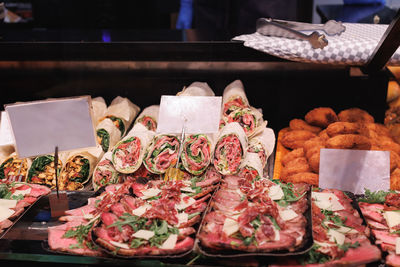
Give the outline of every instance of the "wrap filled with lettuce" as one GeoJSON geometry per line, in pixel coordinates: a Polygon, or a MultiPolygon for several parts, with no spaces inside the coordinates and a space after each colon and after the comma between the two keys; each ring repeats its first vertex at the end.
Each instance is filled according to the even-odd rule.
{"type": "Polygon", "coordinates": [[[95,126],[97,126],[99,120],[104,117],[105,113],[107,109],[107,106],[104,99],[101,97],[97,97],[92,99],[91,103],[93,115],[93,119],[95,123],[95,126]]]}
{"type": "Polygon", "coordinates": [[[243,84],[240,80],[235,80],[235,81],[229,84],[224,90],[223,95],[223,99],[222,101],[223,105],[222,109],[223,109],[222,115],[224,116],[228,116],[231,112],[237,109],[251,108],[250,107],[249,102],[246,95],[243,84]]]}
{"type": "Polygon", "coordinates": [[[218,135],[217,142],[215,148],[213,160],[213,164],[217,171],[224,175],[230,175],[235,174],[239,171],[239,167],[242,161],[246,154],[247,150],[247,138],[245,132],[238,122],[234,122],[226,125],[221,129],[218,135]]]}
{"type": "Polygon", "coordinates": [[[180,143],[178,138],[174,135],[170,134],[160,134],[155,136],[147,148],[145,153],[143,162],[147,170],[155,174],[161,174],[165,173],[168,168],[172,165],[176,163],[178,157],[179,147],[180,143]]]}
{"type": "Polygon", "coordinates": [[[190,173],[195,175],[199,175],[204,172],[209,165],[211,161],[213,154],[214,145],[213,144],[214,141],[212,135],[198,134],[191,134],[186,137],[184,141],[183,146],[181,157],[182,163],[185,169],[190,173]]]}
{"type": "Polygon", "coordinates": [[[204,82],[193,82],[192,84],[187,87],[183,87],[185,88],[181,91],[177,93],[177,96],[215,96],[215,95],[214,91],[210,88],[208,84],[204,82]]]}
{"type": "Polygon", "coordinates": [[[95,168],[93,173],[92,182],[94,190],[96,191],[101,187],[110,184],[115,184],[121,182],[123,182],[119,180],[120,176],[118,172],[114,167],[112,161],[112,152],[106,152],[95,168]]]}
{"type": "Polygon", "coordinates": [[[223,119],[223,124],[222,126],[232,122],[237,122],[241,125],[245,132],[248,137],[253,135],[256,131],[258,127],[262,124],[263,120],[263,116],[261,112],[252,106],[251,108],[236,109],[231,111],[228,116],[225,116],[221,119],[223,119]]]}
{"type": "Polygon", "coordinates": [[[138,123],[140,123],[144,125],[148,130],[152,131],[156,131],[157,127],[159,110],[159,105],[153,105],[144,109],[140,114],[135,121],[135,125],[138,123]]]}
{"type": "MultiPolygon", "coordinates": [[[[34,159],[29,169],[27,178],[26,182],[31,183],[45,185],[53,189],[56,187],[55,172],[54,155],[45,155],[43,156],[39,156],[34,159]]],[[[63,165],[67,157],[68,153],[60,153],[59,156],[57,169],[59,175],[63,165]]]]}
{"type": "Polygon", "coordinates": [[[96,128],[97,142],[101,146],[103,151],[106,152],[112,149],[116,143],[120,140],[121,136],[120,128],[119,130],[110,118],[106,118],[99,123],[96,128]]]}
{"type": "Polygon", "coordinates": [[[152,140],[155,134],[153,131],[149,131],[145,126],[139,123],[135,125],[129,133],[120,141],[116,144],[113,150],[112,155],[112,161],[116,170],[122,173],[126,173],[126,174],[135,172],[140,166],[142,164],[145,151],[149,144],[152,140]]]}
{"type": "Polygon", "coordinates": [[[247,153],[245,158],[243,160],[239,168],[239,172],[238,177],[243,177],[250,182],[263,178],[263,166],[261,160],[258,155],[257,153],[247,153]]]}
{"type": "Polygon", "coordinates": [[[0,168],[0,180],[2,180],[6,181],[9,177],[10,176],[22,176],[21,182],[25,182],[26,180],[28,170],[32,162],[31,159],[27,158],[22,159],[18,158],[15,152],[14,152],[1,163],[0,168]]]}
{"type": "Polygon", "coordinates": [[[93,154],[86,151],[80,152],[74,152],[70,154],[64,166],[61,171],[59,179],[59,190],[83,190],[84,184],[88,182],[93,172],[94,168],[97,163],[98,159],[93,154]]]}
{"type": "Polygon", "coordinates": [[[253,153],[257,153],[261,160],[263,166],[264,168],[266,164],[269,156],[273,153],[274,145],[275,147],[276,138],[274,132],[271,128],[265,127],[263,130],[249,140],[248,149],[247,151],[253,153]]]}

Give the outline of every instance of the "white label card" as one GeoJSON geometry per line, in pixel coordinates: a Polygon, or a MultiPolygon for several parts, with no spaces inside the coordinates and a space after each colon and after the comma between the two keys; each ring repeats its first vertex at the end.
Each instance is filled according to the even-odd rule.
{"type": "Polygon", "coordinates": [[[364,189],[368,189],[372,191],[383,190],[387,191],[390,187],[390,151],[384,151],[357,150],[337,149],[320,149],[320,156],[319,181],[319,187],[337,189],[352,192],[356,194],[364,194],[364,189]]]}
{"type": "Polygon", "coordinates": [[[90,96],[85,97],[69,98],[54,100],[35,101],[19,104],[6,105],[5,109],[8,115],[15,140],[17,155],[21,158],[53,153],[57,145],[60,151],[66,151],[80,148],[95,147],[96,142],[90,107],[90,96]]]}
{"type": "Polygon", "coordinates": [[[159,133],[180,133],[184,124],[185,126],[185,133],[214,133],[218,131],[221,112],[222,97],[194,96],[170,96],[162,95],[160,103],[160,107],[157,131],[159,133]]]}

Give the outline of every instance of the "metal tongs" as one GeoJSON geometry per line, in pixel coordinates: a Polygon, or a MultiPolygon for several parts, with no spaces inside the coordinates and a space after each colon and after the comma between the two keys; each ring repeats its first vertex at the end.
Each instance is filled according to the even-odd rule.
{"type": "Polygon", "coordinates": [[[345,26],[343,26],[341,22],[337,22],[333,20],[331,20],[326,23],[322,25],[313,24],[281,20],[277,20],[269,18],[259,18],[256,27],[259,34],[278,37],[283,37],[291,39],[304,40],[309,42],[314,49],[321,48],[321,49],[328,45],[328,41],[323,34],[318,33],[317,30],[322,30],[328,35],[339,35],[345,31],[345,26]],[[301,31],[313,31],[310,35],[300,32],[301,31]]]}

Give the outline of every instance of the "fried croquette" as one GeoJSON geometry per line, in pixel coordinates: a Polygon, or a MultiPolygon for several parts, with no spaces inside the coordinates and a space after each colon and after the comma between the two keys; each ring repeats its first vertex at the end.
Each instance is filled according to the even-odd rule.
{"type": "Polygon", "coordinates": [[[282,177],[282,180],[288,183],[305,183],[313,185],[318,186],[319,180],[319,175],[311,172],[300,172],[286,177],[282,177]]]}
{"type": "Polygon", "coordinates": [[[339,121],[346,122],[361,122],[374,123],[374,119],[367,111],[357,108],[351,108],[341,111],[338,115],[339,121]]]}
{"type": "Polygon", "coordinates": [[[309,131],[301,130],[297,130],[293,131],[290,131],[283,134],[282,137],[281,142],[284,147],[292,149],[295,149],[303,147],[304,142],[316,136],[315,134],[309,131]]]}
{"type": "Polygon", "coordinates": [[[305,121],[309,124],[311,125],[320,127],[325,128],[330,124],[339,120],[336,114],[331,108],[325,107],[320,107],[312,110],[308,112],[305,116],[305,121]]]}
{"type": "Polygon", "coordinates": [[[344,134],[342,135],[337,135],[331,138],[326,141],[326,147],[328,148],[341,149],[351,149],[368,150],[371,148],[371,144],[370,139],[366,137],[361,135],[351,134],[344,134]]]}
{"type": "Polygon", "coordinates": [[[326,142],[324,140],[317,136],[318,137],[315,137],[306,141],[303,146],[304,153],[307,159],[309,159],[314,153],[319,152],[319,151],[321,148],[325,148],[325,144],[326,142]]]}
{"type": "Polygon", "coordinates": [[[333,137],[337,135],[344,134],[360,134],[360,126],[358,123],[346,122],[335,122],[331,124],[326,128],[327,133],[329,137],[333,137]]]}
{"type": "Polygon", "coordinates": [[[312,132],[316,134],[318,134],[321,130],[321,128],[319,127],[309,125],[308,123],[301,119],[294,119],[290,121],[289,125],[291,130],[304,130],[312,132]]]}
{"type": "Polygon", "coordinates": [[[390,172],[392,173],[396,168],[400,167],[399,165],[400,161],[400,156],[396,153],[393,151],[391,151],[390,154],[390,172]]]}
{"type": "Polygon", "coordinates": [[[382,141],[379,143],[379,147],[383,150],[393,151],[400,155],[400,145],[396,143],[393,141],[382,141]]]}
{"type": "Polygon", "coordinates": [[[294,160],[295,158],[304,157],[304,152],[303,148],[299,148],[291,151],[283,156],[281,161],[283,166],[287,165],[290,161],[294,160]]]}
{"type": "Polygon", "coordinates": [[[311,171],[311,169],[306,158],[304,157],[299,157],[287,163],[287,165],[283,167],[282,171],[281,172],[281,176],[288,176],[292,175],[296,173],[303,172],[307,172],[311,171]]]}
{"type": "Polygon", "coordinates": [[[325,129],[318,134],[318,135],[321,139],[325,141],[329,139],[330,137],[327,133],[326,129],[325,129]]]}
{"type": "Polygon", "coordinates": [[[309,165],[313,172],[319,173],[320,159],[320,150],[317,151],[317,152],[311,155],[311,157],[307,158],[308,160],[309,165]]]}
{"type": "Polygon", "coordinates": [[[400,190],[400,169],[398,168],[397,168],[391,173],[390,178],[390,189],[393,190],[400,190]]]}

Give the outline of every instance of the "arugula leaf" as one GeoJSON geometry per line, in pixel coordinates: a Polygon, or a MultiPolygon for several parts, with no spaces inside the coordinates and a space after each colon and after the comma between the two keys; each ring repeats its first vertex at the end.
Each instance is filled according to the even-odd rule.
{"type": "Polygon", "coordinates": [[[117,227],[120,232],[122,232],[122,226],[126,225],[130,225],[133,229],[135,232],[143,228],[143,227],[148,220],[148,219],[133,215],[132,215],[128,213],[124,213],[123,215],[119,217],[119,220],[108,226],[106,228],[117,227]]]}
{"type": "Polygon", "coordinates": [[[85,182],[89,175],[90,165],[90,164],[89,160],[85,158],[81,158],[80,161],[81,165],[82,163],[81,169],[77,177],[74,177],[70,178],[70,180],[76,182],[81,183],[85,182]]]}
{"type": "Polygon", "coordinates": [[[0,165],[0,178],[1,180],[6,178],[5,176],[4,169],[7,164],[13,161],[13,158],[11,157],[0,165]]]}
{"type": "Polygon", "coordinates": [[[290,202],[295,202],[302,198],[307,192],[304,192],[304,193],[300,195],[296,195],[294,189],[293,184],[291,183],[284,184],[279,180],[275,179],[271,181],[280,186],[284,194],[284,197],[280,200],[276,201],[278,205],[284,207],[288,206],[290,202]]]}
{"type": "Polygon", "coordinates": [[[359,199],[360,202],[373,203],[384,203],[386,196],[390,193],[395,191],[385,191],[381,190],[374,192],[370,191],[369,189],[365,189],[365,194],[364,192],[365,197],[359,199]]]}
{"type": "Polygon", "coordinates": [[[189,220],[195,217],[196,216],[202,214],[200,212],[196,212],[188,215],[188,220],[189,220]]]}
{"type": "Polygon", "coordinates": [[[306,254],[300,257],[300,262],[302,265],[318,263],[321,264],[328,262],[330,259],[330,257],[317,251],[320,247],[319,245],[315,244],[314,244],[310,251],[306,254]]]}
{"type": "Polygon", "coordinates": [[[6,184],[0,184],[0,198],[5,198],[5,197],[9,192],[9,190],[6,184]]]}
{"type": "Polygon", "coordinates": [[[78,244],[74,245],[76,246],[70,245],[74,248],[70,247],[71,249],[80,248],[84,246],[82,245],[85,244],[87,245],[89,242],[86,241],[88,234],[94,223],[93,221],[92,223],[85,225],[80,225],[69,230],[63,235],[63,238],[74,238],[77,240],[78,244]]]}
{"type": "Polygon", "coordinates": [[[357,240],[354,244],[350,243],[344,243],[343,245],[337,244],[338,248],[346,252],[349,248],[356,248],[360,246],[360,245],[358,241],[357,240]]]}
{"type": "Polygon", "coordinates": [[[267,215],[268,217],[271,221],[275,228],[276,229],[280,231],[281,229],[275,219],[275,218],[269,215],[267,215]]]}
{"type": "Polygon", "coordinates": [[[137,248],[146,243],[145,240],[144,240],[140,238],[135,238],[133,239],[132,240],[130,246],[132,248],[137,248]]]}

